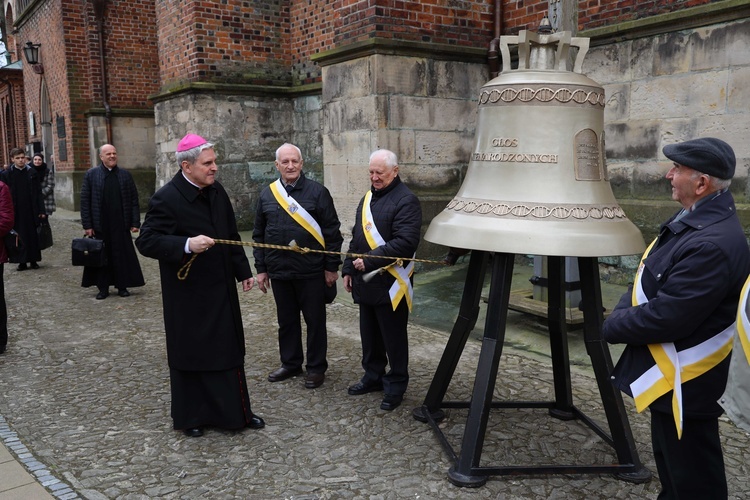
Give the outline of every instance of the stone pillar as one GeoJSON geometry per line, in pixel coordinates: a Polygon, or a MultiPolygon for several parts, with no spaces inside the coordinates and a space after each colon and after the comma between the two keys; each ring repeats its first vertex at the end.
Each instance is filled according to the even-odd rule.
{"type": "Polygon", "coordinates": [[[426,224],[440,211],[458,190],[468,163],[474,138],[478,91],[488,78],[484,49],[456,49],[451,58],[437,57],[434,50],[415,50],[415,46],[403,47],[380,40],[372,42],[367,53],[353,52],[342,58],[340,53],[334,60],[322,56],[318,61],[323,67],[323,92],[322,97],[323,119],[323,158],[325,165],[325,183],[334,196],[345,239],[350,237],[357,204],[369,187],[368,165],[370,152],[380,148],[391,149],[399,157],[400,177],[421,199],[426,224]]]}

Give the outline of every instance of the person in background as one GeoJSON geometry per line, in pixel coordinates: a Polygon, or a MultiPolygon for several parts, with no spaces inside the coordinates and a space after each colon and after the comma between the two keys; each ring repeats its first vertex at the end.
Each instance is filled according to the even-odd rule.
{"type": "MultiPolygon", "coordinates": [[[[8,341],[7,316],[7,308],[4,290],[4,263],[8,261],[7,253],[4,245],[0,243],[0,354],[5,353],[8,341]]],[[[9,187],[4,183],[0,181],[0,241],[13,229],[14,223],[14,213],[13,204],[9,187]]]]}
{"type": "Polygon", "coordinates": [[[300,313],[304,316],[307,328],[307,355],[305,387],[311,390],[323,384],[327,367],[326,292],[335,288],[341,259],[339,254],[343,240],[340,231],[340,223],[329,190],[322,185],[306,177],[303,171],[303,159],[298,147],[287,143],[277,148],[275,165],[281,177],[260,192],[252,240],[258,243],[286,246],[293,240],[301,247],[332,252],[327,255],[320,253],[299,253],[275,249],[253,248],[259,288],[264,294],[271,284],[277,309],[278,333],[281,367],[269,374],[268,381],[277,382],[301,374],[304,359],[300,313]]]}
{"type": "Polygon", "coordinates": [[[653,452],[662,488],[658,498],[726,499],[728,495],[718,419],[723,412],[718,402],[726,386],[740,293],[750,270],[750,252],[729,186],[734,175],[736,162],[734,151],[726,142],[715,138],[702,138],[665,146],[662,153],[674,163],[665,176],[671,182],[672,198],[683,207],[661,226],[657,237],[644,253],[633,284],[603,323],[602,338],[610,343],[625,344],[625,348],[612,374],[613,383],[621,390],[633,397],[638,411],[650,408],[653,452]]]}
{"type": "Polygon", "coordinates": [[[35,170],[40,183],[42,196],[46,214],[48,219],[56,209],[54,193],[55,183],[55,177],[53,169],[47,165],[42,154],[37,152],[32,159],[32,166],[35,170]]]}
{"type": "Polygon", "coordinates": [[[210,426],[228,429],[262,429],[266,422],[252,412],[244,368],[246,350],[242,317],[236,282],[241,283],[244,292],[251,290],[254,284],[251,268],[242,246],[225,244],[215,246],[215,238],[240,241],[234,210],[223,186],[214,179],[218,169],[213,144],[196,134],[187,134],[178,144],[175,156],[180,169],[170,181],[153,195],[136,245],[142,255],[159,260],[166,340],[172,399],[171,408],[174,429],[193,437],[202,436],[204,427],[210,426]],[[182,279],[177,275],[188,262],[187,275],[182,279]]]}
{"type": "Polygon", "coordinates": [[[13,148],[10,153],[13,164],[11,168],[0,173],[0,180],[9,186],[14,206],[15,220],[14,228],[19,235],[24,245],[24,250],[15,262],[19,262],[18,271],[25,271],[30,265],[31,269],[39,269],[38,262],[42,260],[40,247],[38,239],[37,226],[46,220],[46,214],[42,198],[39,179],[35,170],[27,165],[25,152],[19,148],[13,148]]]}
{"type": "Polygon", "coordinates": [[[81,221],[86,236],[104,240],[108,263],[103,267],[83,267],[82,287],[97,286],[99,292],[96,296],[97,301],[105,299],[109,296],[109,285],[115,285],[121,298],[131,296],[127,288],[144,286],[145,282],[133,244],[131,233],[138,233],[140,225],[140,214],[137,188],[130,173],[118,166],[116,147],[106,143],[99,150],[101,163],[96,167],[89,169],[84,176],[81,192],[81,221]]]}
{"type": "MultiPolygon", "coordinates": [[[[385,390],[385,395],[379,407],[390,412],[400,405],[409,382],[407,324],[412,302],[413,263],[405,260],[403,265],[395,264],[395,260],[369,257],[355,259],[347,257],[342,268],[345,290],[351,293],[360,310],[360,331],[363,352],[362,365],[365,372],[361,380],[348,388],[349,395],[360,395],[375,391],[385,390]],[[366,281],[364,275],[379,269],[383,270],[366,281]],[[385,372],[387,363],[391,369],[385,372]]],[[[377,150],[370,155],[369,173],[371,188],[361,200],[357,209],[348,253],[409,258],[415,255],[420,238],[422,214],[419,199],[401,182],[396,154],[388,150],[377,150]]]]}

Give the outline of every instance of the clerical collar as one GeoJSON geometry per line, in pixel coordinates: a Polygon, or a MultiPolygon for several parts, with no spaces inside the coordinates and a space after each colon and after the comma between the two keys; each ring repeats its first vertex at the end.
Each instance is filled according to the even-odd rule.
{"type": "Polygon", "coordinates": [[[199,190],[202,188],[193,182],[185,175],[184,171],[181,170],[180,172],[185,180],[194,187],[199,190]]]}

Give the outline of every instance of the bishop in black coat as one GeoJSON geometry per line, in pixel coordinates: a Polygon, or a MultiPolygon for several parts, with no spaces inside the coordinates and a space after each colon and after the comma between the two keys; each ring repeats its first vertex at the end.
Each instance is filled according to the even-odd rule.
{"type": "Polygon", "coordinates": [[[255,282],[243,246],[226,244],[215,246],[214,238],[240,241],[234,212],[225,189],[214,180],[216,169],[214,149],[203,139],[189,134],[178,146],[177,157],[182,169],[151,198],[136,246],[143,255],[159,260],[168,359],[172,394],[172,416],[175,429],[181,429],[191,436],[201,435],[203,427],[210,426],[231,429],[264,427],[263,420],[253,414],[250,407],[244,371],[245,339],[236,282],[242,282],[244,292],[250,290],[255,282]],[[186,151],[199,149],[199,155],[192,161],[183,159],[181,148],[193,145],[200,142],[186,151]],[[178,272],[194,257],[185,278],[178,277],[178,272]]]}

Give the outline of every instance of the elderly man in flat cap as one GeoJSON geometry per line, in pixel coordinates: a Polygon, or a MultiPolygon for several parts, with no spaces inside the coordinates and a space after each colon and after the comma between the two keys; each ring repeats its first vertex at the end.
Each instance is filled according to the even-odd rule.
{"type": "Polygon", "coordinates": [[[750,271],[750,251],[736,212],[734,200],[728,189],[735,170],[735,154],[728,144],[716,138],[702,138],[665,146],[662,153],[674,163],[665,177],[671,181],[673,199],[682,205],[682,209],[661,226],[658,236],[643,255],[633,284],[603,325],[603,338],[611,343],[625,343],[626,347],[612,375],[615,385],[634,398],[638,411],[650,407],[653,450],[662,488],[659,498],[727,498],[727,487],[718,424],[722,409],[717,402],[725,388],[734,333],[734,322],[742,286],[750,271]]]}
{"type": "Polygon", "coordinates": [[[174,429],[193,437],[201,436],[206,425],[223,429],[262,428],[266,423],[251,411],[244,369],[245,340],[236,282],[240,282],[245,293],[253,287],[254,281],[248,259],[242,247],[237,245],[215,245],[215,238],[240,241],[234,212],[225,189],[215,179],[217,168],[213,144],[194,134],[188,134],[179,142],[175,156],[180,169],[171,181],[153,195],[136,246],[144,256],[158,259],[162,286],[163,308],[172,399],[171,408],[174,429]],[[178,270],[191,261],[187,276],[178,277],[178,270]]]}

